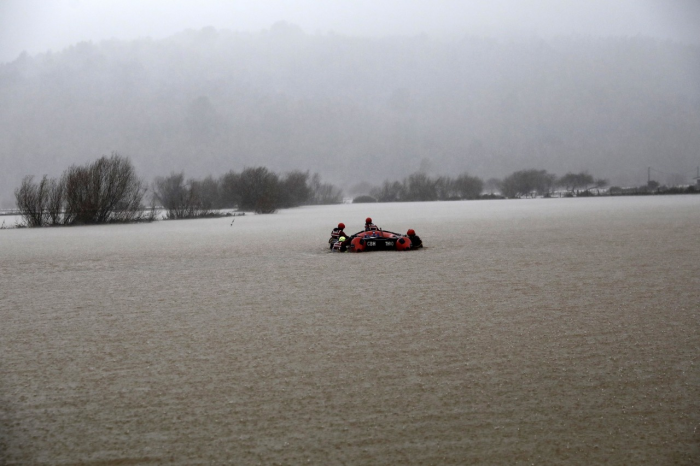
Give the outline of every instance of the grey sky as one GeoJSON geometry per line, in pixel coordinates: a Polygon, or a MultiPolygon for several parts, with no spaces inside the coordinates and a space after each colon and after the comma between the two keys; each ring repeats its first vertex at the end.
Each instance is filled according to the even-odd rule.
{"type": "Polygon", "coordinates": [[[331,31],[344,34],[373,36],[401,34],[458,35],[468,34],[490,36],[509,34],[534,34],[544,36],[573,33],[609,36],[645,35],[689,42],[700,43],[700,0],[297,0],[291,1],[273,0],[0,0],[0,62],[13,61],[23,50],[32,55],[50,50],[57,51],[80,41],[97,41],[113,38],[127,40],[145,37],[159,39],[189,28],[198,29],[207,26],[223,29],[258,32],[281,20],[298,25],[308,33],[325,33],[331,31]]]}

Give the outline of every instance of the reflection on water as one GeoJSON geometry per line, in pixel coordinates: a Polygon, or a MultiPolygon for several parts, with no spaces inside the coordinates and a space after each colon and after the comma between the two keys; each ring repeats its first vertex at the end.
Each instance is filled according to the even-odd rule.
{"type": "Polygon", "coordinates": [[[90,227],[2,230],[0,234],[0,454],[8,463],[41,464],[120,461],[128,463],[302,463],[326,464],[469,463],[691,463],[698,459],[700,381],[698,365],[700,281],[699,196],[646,197],[321,206],[284,210],[274,215],[90,227]],[[402,232],[412,227],[423,238],[426,249],[408,252],[330,254],[326,242],[332,227],[342,220],[348,233],[360,230],[367,215],[385,229],[402,232]]]}

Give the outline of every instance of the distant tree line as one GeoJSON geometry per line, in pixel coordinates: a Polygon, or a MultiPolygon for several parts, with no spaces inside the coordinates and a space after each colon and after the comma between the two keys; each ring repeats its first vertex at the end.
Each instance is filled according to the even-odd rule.
{"type": "Polygon", "coordinates": [[[543,170],[529,169],[514,172],[501,181],[499,187],[503,196],[511,198],[542,196],[549,197],[558,188],[563,188],[566,196],[570,197],[588,194],[592,188],[600,189],[608,185],[608,181],[604,179],[596,179],[586,172],[574,173],[570,172],[561,177],[543,170]]]}
{"type": "Polygon", "coordinates": [[[342,191],[330,183],[322,183],[319,175],[307,172],[295,171],[280,176],[264,167],[247,168],[239,173],[231,171],[216,179],[210,176],[201,180],[193,179],[185,180],[184,173],[174,173],[166,177],[157,177],[153,183],[150,210],[143,205],[148,190],[145,183],[139,179],[130,160],[114,152],[110,157],[103,156],[94,162],[83,166],[70,166],[58,180],[45,176],[38,182],[31,176],[25,177],[14,193],[17,207],[27,226],[36,227],[55,225],[93,224],[154,220],[157,204],[165,210],[165,217],[170,219],[193,218],[211,215],[218,209],[233,208],[260,213],[272,213],[278,209],[313,204],[329,204],[342,202],[342,191]]]}
{"type": "Polygon", "coordinates": [[[484,188],[484,183],[480,178],[464,173],[455,178],[444,176],[433,177],[421,172],[416,172],[400,181],[393,181],[385,180],[382,185],[371,189],[369,195],[356,197],[353,202],[401,202],[447,200],[470,199],[478,199],[484,188]]]}
{"type": "MultiPolygon", "coordinates": [[[[343,194],[335,185],[321,182],[320,175],[295,170],[280,176],[264,167],[245,168],[242,172],[229,171],[218,178],[186,179],[183,172],[155,178],[152,186],[150,209],[143,204],[148,190],[144,182],[139,179],[129,159],[114,152],[110,157],[104,156],[84,166],[70,166],[58,180],[45,176],[38,182],[31,176],[25,177],[15,192],[16,205],[27,226],[31,227],[155,220],[157,207],[163,207],[167,219],[195,218],[216,215],[218,210],[232,208],[264,214],[280,209],[304,205],[341,203],[343,194]]],[[[587,172],[568,173],[560,177],[545,170],[529,169],[514,172],[501,180],[493,178],[486,181],[465,172],[454,178],[447,176],[430,176],[422,172],[413,173],[401,181],[385,180],[382,185],[369,189],[369,194],[356,197],[353,202],[403,202],[494,198],[549,197],[557,193],[566,197],[598,195],[608,184],[608,180],[595,178],[587,172]]],[[[645,186],[633,188],[612,187],[606,192],[610,195],[700,193],[695,187],[668,188],[651,179],[645,186]]]]}
{"type": "Polygon", "coordinates": [[[700,194],[700,185],[676,186],[670,186],[663,185],[657,181],[653,180],[649,180],[646,185],[631,187],[625,187],[613,186],[608,189],[608,194],[612,196],[623,195],[649,195],[656,194],[660,195],[669,194],[700,194]]]}
{"type": "Polygon", "coordinates": [[[210,215],[214,210],[231,208],[265,214],[274,212],[278,209],[315,204],[332,204],[342,202],[342,191],[331,184],[321,182],[320,175],[316,174],[312,176],[307,172],[293,171],[280,176],[264,167],[245,168],[241,173],[230,171],[217,179],[210,176],[200,180],[192,179],[185,181],[184,173],[174,173],[166,177],[157,177],[154,182],[153,190],[155,199],[166,210],[166,218],[192,218],[210,215]]]}
{"type": "MultiPolygon", "coordinates": [[[[601,190],[609,185],[608,179],[595,178],[587,172],[573,173],[569,172],[560,178],[544,170],[529,169],[515,172],[502,180],[497,185],[502,195],[509,198],[532,197],[540,196],[550,197],[556,194],[565,197],[583,197],[601,194],[601,190]]],[[[654,180],[650,179],[645,185],[623,188],[616,186],[611,186],[602,193],[608,195],[634,195],[657,194],[694,194],[699,192],[696,186],[678,186],[668,187],[654,180]]]]}
{"type": "MultiPolygon", "coordinates": [[[[415,173],[400,181],[386,181],[380,186],[371,188],[368,195],[357,196],[352,202],[389,202],[503,198],[550,197],[557,195],[561,197],[581,197],[601,195],[601,190],[609,185],[608,180],[594,177],[586,171],[577,173],[569,172],[560,177],[545,170],[535,169],[528,169],[514,172],[502,179],[491,178],[485,182],[480,178],[464,173],[454,179],[446,176],[432,177],[421,172],[415,173]]],[[[609,195],[677,194],[699,193],[697,186],[675,187],[667,187],[654,180],[650,180],[646,185],[631,188],[611,187],[602,193],[609,195]]]]}
{"type": "Polygon", "coordinates": [[[566,196],[584,196],[590,194],[591,188],[599,189],[608,185],[607,179],[595,179],[588,172],[568,173],[560,178],[544,170],[530,169],[515,172],[501,180],[492,178],[484,182],[481,178],[464,173],[455,178],[444,176],[433,177],[421,172],[415,173],[400,181],[386,181],[380,186],[371,189],[369,195],[357,196],[353,202],[394,202],[474,199],[499,197],[493,192],[500,192],[501,197],[513,198],[543,196],[551,196],[557,188],[563,188],[566,196]],[[491,192],[485,194],[486,189],[491,192]]]}

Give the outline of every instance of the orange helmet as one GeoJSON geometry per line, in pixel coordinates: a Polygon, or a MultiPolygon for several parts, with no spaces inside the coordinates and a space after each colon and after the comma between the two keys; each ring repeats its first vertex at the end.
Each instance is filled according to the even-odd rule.
{"type": "Polygon", "coordinates": [[[408,237],[409,236],[411,236],[415,235],[415,231],[413,229],[409,229],[407,232],[408,237]]]}
{"type": "Polygon", "coordinates": [[[345,228],[345,224],[341,222],[341,223],[338,224],[338,228],[340,229],[344,229],[345,228]]]}
{"type": "Polygon", "coordinates": [[[366,224],[368,224],[372,223],[372,219],[369,217],[367,217],[365,221],[366,224]]]}

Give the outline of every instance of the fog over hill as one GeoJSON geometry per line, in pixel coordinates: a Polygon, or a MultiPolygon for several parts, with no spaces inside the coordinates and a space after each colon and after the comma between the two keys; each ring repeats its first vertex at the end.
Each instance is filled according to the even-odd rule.
{"type": "Polygon", "coordinates": [[[375,185],[386,179],[398,179],[420,169],[436,174],[470,173],[484,178],[501,177],[520,169],[537,168],[560,174],[583,170],[621,185],[646,182],[648,166],[662,183],[690,182],[700,161],[700,46],[640,37],[627,38],[568,36],[545,39],[525,37],[496,40],[467,36],[455,40],[426,35],[365,38],[328,33],[308,34],[292,24],[278,23],[264,33],[239,33],[211,28],[188,30],[163,40],[83,42],[59,52],[23,56],[0,67],[0,205],[13,205],[12,193],[25,175],[58,175],[72,164],[84,163],[115,151],[131,158],[139,174],[149,183],[155,176],[184,171],[188,177],[217,176],[229,170],[261,165],[275,171],[310,170],[348,189],[364,180],[375,185]]]}

